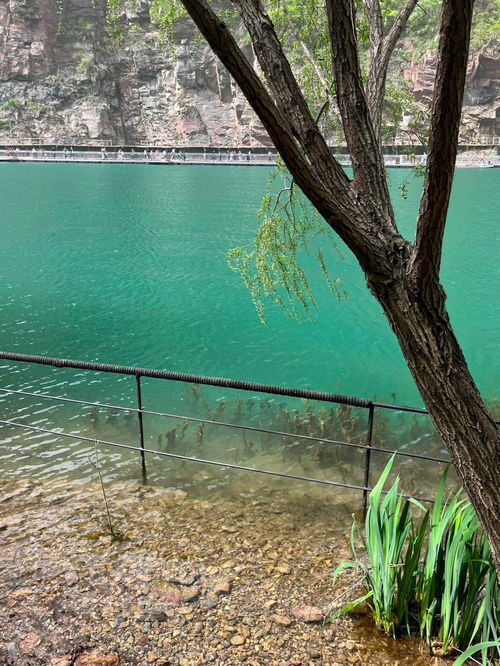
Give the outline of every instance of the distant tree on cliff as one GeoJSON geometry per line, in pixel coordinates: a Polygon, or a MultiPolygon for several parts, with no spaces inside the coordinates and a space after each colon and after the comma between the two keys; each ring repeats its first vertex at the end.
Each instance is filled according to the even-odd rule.
{"type": "Polygon", "coordinates": [[[214,51],[231,74],[267,130],[297,186],[355,255],[366,277],[367,286],[383,308],[426,405],[489,538],[497,567],[500,563],[500,486],[498,479],[500,452],[497,430],[472,379],[450,323],[445,304],[446,297],[439,280],[442,245],[455,162],[473,8],[473,0],[443,0],[438,61],[430,131],[429,152],[414,243],[407,242],[398,231],[390,199],[379,139],[388,59],[400,30],[399,25],[417,2],[407,1],[385,29],[383,9],[379,0],[362,0],[370,37],[370,75],[363,78],[359,59],[356,0],[325,0],[325,20],[336,99],[353,167],[353,178],[349,179],[330,151],[300,87],[273,24],[260,0],[233,0],[249,33],[265,82],[249,62],[223,19],[217,17],[205,0],[182,0],[183,4],[214,51]]]}

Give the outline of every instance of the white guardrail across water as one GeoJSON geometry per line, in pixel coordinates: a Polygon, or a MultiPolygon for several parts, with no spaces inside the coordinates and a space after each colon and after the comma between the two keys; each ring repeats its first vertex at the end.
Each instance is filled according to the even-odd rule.
{"type": "MultiPolygon", "coordinates": [[[[209,149],[203,152],[188,152],[181,149],[168,150],[164,149],[123,150],[119,148],[104,148],[93,150],[76,150],[72,148],[54,149],[34,148],[22,149],[18,147],[0,149],[0,161],[53,162],[113,163],[172,164],[205,164],[209,165],[228,164],[243,166],[269,166],[275,164],[276,156],[275,152],[258,153],[247,150],[223,150],[209,149]]],[[[456,166],[463,166],[487,168],[500,167],[500,156],[491,153],[481,152],[457,156],[456,166]]],[[[387,167],[409,167],[425,164],[426,159],[425,155],[410,156],[405,155],[383,155],[387,167]]],[[[350,166],[350,156],[343,154],[334,155],[343,166],[350,166]]]]}

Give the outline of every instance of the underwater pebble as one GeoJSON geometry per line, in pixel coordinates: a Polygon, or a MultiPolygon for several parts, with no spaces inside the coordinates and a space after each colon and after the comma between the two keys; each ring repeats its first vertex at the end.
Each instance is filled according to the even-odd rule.
{"type": "Polygon", "coordinates": [[[231,581],[227,580],[220,580],[215,586],[213,592],[217,595],[226,595],[231,593],[232,589],[232,585],[231,581]]]}
{"type": "MultiPolygon", "coordinates": [[[[174,495],[174,491],[138,489],[132,493],[129,485],[108,484],[111,514],[120,518],[123,541],[113,541],[102,520],[102,490],[98,484],[38,483],[26,492],[26,484],[0,479],[0,497],[11,495],[9,501],[0,504],[0,525],[13,525],[0,533],[2,560],[0,619],[0,664],[62,666],[160,666],[243,663],[249,666],[321,663],[326,666],[354,664],[428,666],[428,659],[419,642],[409,638],[403,643],[381,640],[377,628],[358,627],[348,616],[326,625],[296,619],[290,609],[305,607],[304,599],[313,599],[318,613],[353,583],[348,578],[333,590],[330,576],[339,562],[349,558],[350,509],[334,501],[293,503],[287,494],[279,495],[263,486],[253,506],[251,492],[239,500],[241,486],[237,486],[234,500],[193,501],[186,493],[174,495]],[[238,532],[222,531],[221,526],[235,528],[238,532]],[[354,641],[355,649],[346,649],[347,641],[354,641]],[[23,640],[26,652],[18,648],[23,640]],[[293,540],[288,532],[293,524],[293,540]]],[[[447,664],[438,658],[436,666],[447,664]]]]}
{"type": "Polygon", "coordinates": [[[321,622],[323,619],[323,613],[321,609],[317,607],[313,606],[306,605],[303,605],[292,608],[292,613],[295,617],[297,619],[304,622],[311,623],[321,622]]]}

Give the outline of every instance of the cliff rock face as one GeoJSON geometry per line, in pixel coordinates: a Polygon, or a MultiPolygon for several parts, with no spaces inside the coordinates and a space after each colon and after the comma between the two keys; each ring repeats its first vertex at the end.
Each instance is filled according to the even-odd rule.
{"type": "MultiPolygon", "coordinates": [[[[269,138],[234,82],[196,33],[189,17],[175,21],[172,40],[164,41],[150,18],[150,0],[132,0],[120,16],[123,42],[117,46],[109,39],[106,23],[106,0],[0,0],[0,142],[37,140],[47,143],[89,143],[183,145],[269,145],[269,138]]],[[[490,142],[494,136],[498,103],[498,61],[492,51],[474,56],[471,60],[465,103],[465,138],[482,138],[490,142]]],[[[421,62],[409,65],[405,73],[418,101],[425,103],[431,98],[436,52],[429,52],[421,62]]],[[[247,57],[254,58],[248,46],[247,57]]]]}
{"type": "MultiPolygon", "coordinates": [[[[480,53],[472,53],[469,60],[463,112],[462,129],[462,141],[477,140],[486,144],[492,143],[499,134],[500,104],[499,92],[500,88],[500,71],[497,49],[491,47],[480,53]]],[[[416,100],[423,105],[428,105],[432,100],[437,51],[433,49],[425,53],[418,63],[413,62],[404,70],[404,75],[409,83],[416,100]]]]}
{"type": "Polygon", "coordinates": [[[176,20],[172,44],[166,44],[150,21],[149,0],[136,0],[135,7],[124,10],[122,17],[123,42],[119,47],[111,43],[106,28],[105,0],[0,0],[0,142],[10,139],[40,139],[46,143],[79,143],[217,145],[269,145],[267,135],[239,90],[205,44],[196,36],[194,27],[188,17],[176,20]]]}

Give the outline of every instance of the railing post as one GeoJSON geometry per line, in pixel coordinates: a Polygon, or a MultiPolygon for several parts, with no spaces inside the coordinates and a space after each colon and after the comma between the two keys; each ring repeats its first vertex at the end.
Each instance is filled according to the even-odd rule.
{"type": "Polygon", "coordinates": [[[144,485],[147,483],[147,478],[145,458],[145,452],[143,419],[142,406],[142,397],[140,379],[140,375],[136,375],[137,402],[138,412],[138,419],[140,440],[141,452],[141,480],[144,485]]]}
{"type": "Polygon", "coordinates": [[[364,483],[365,490],[363,490],[363,513],[365,516],[367,509],[368,491],[369,485],[370,469],[371,451],[373,432],[374,410],[374,405],[370,403],[369,407],[367,429],[367,437],[366,444],[368,448],[366,449],[365,456],[364,483]]]}

